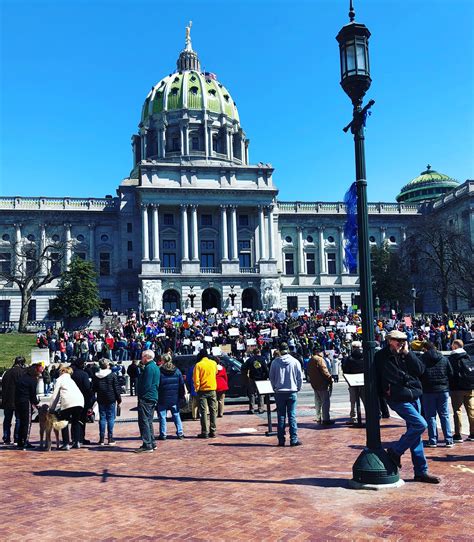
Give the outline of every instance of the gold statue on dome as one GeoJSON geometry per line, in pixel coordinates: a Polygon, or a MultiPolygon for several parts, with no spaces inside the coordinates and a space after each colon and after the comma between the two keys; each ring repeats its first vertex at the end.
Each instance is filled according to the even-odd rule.
{"type": "Polygon", "coordinates": [[[189,21],[189,24],[190,25],[186,26],[186,50],[192,50],[191,38],[190,31],[191,33],[192,21],[189,21]]]}

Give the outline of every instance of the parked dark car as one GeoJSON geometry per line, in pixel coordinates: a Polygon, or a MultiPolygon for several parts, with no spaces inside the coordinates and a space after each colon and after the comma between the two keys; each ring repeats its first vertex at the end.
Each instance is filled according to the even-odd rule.
{"type": "MultiPolygon", "coordinates": [[[[237,397],[246,396],[247,391],[241,373],[241,362],[233,357],[227,355],[219,356],[220,363],[225,367],[228,377],[229,390],[226,392],[226,396],[231,397],[237,397]]],[[[196,355],[174,355],[173,360],[174,364],[179,368],[185,379],[189,367],[196,363],[196,355]]]]}

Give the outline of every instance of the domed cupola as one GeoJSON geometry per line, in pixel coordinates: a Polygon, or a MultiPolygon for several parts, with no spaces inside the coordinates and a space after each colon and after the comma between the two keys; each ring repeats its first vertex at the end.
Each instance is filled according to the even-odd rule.
{"type": "Polygon", "coordinates": [[[139,130],[139,134],[132,137],[134,153],[134,167],[143,159],[160,161],[205,160],[212,160],[228,162],[240,165],[248,164],[248,141],[241,127],[237,107],[229,92],[217,79],[216,75],[210,72],[202,72],[198,56],[191,46],[191,23],[186,28],[185,48],[181,52],[177,61],[177,72],[168,75],[152,87],[144,102],[139,130]]]}
{"type": "Polygon", "coordinates": [[[417,203],[424,202],[436,199],[447,192],[459,186],[459,182],[452,178],[446,175],[433,170],[430,165],[427,165],[427,169],[418,176],[412,180],[401,189],[400,193],[396,198],[397,202],[404,203],[417,203]]]}

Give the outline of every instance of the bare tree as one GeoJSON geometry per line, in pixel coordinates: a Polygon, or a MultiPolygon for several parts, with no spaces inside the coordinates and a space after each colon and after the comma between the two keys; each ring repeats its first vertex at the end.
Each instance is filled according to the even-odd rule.
{"type": "Polygon", "coordinates": [[[472,292],[474,281],[472,266],[472,250],[469,238],[463,233],[448,225],[439,219],[431,217],[425,217],[410,234],[405,243],[404,252],[410,255],[415,263],[412,267],[412,272],[417,273],[417,282],[420,287],[420,291],[434,291],[439,297],[442,310],[445,314],[449,312],[449,296],[454,295],[469,298],[472,292]]]}
{"type": "Polygon", "coordinates": [[[22,240],[12,244],[11,260],[3,261],[0,270],[0,278],[6,282],[16,284],[20,292],[21,298],[21,307],[18,331],[22,332],[26,331],[30,303],[35,292],[43,286],[52,282],[61,273],[60,262],[65,258],[68,243],[64,242],[45,243],[41,248],[34,243],[29,241],[22,240]]]}

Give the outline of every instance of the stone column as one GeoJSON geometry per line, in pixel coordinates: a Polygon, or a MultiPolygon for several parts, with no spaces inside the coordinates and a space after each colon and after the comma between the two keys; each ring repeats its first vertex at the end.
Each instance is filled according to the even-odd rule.
{"type": "Polygon", "coordinates": [[[259,213],[259,233],[260,255],[260,260],[266,260],[267,258],[266,250],[265,229],[265,224],[264,209],[263,205],[258,207],[259,213]]]}
{"type": "Polygon", "coordinates": [[[320,270],[321,275],[322,274],[326,274],[326,263],[325,259],[324,240],[324,228],[325,227],[322,226],[318,227],[319,245],[320,270]]]}
{"type": "Polygon", "coordinates": [[[142,159],[146,159],[148,157],[147,152],[147,138],[148,130],[144,130],[142,137],[143,146],[142,155],[142,159]]]}
{"type": "Polygon", "coordinates": [[[229,131],[227,131],[228,150],[228,156],[229,160],[233,160],[233,146],[232,148],[233,137],[232,133],[229,131]]]}
{"type": "Polygon", "coordinates": [[[95,262],[95,223],[90,223],[88,224],[89,230],[89,258],[91,262],[95,262]]]}
{"type": "Polygon", "coordinates": [[[382,226],[380,227],[380,231],[381,245],[383,245],[385,241],[386,235],[386,227],[382,226]]]}
{"type": "Polygon", "coordinates": [[[166,156],[166,127],[164,127],[161,131],[161,137],[162,157],[165,158],[166,156]]]}
{"type": "Polygon", "coordinates": [[[40,267],[40,274],[44,276],[47,272],[47,261],[45,252],[46,242],[46,224],[40,222],[39,226],[40,230],[40,245],[39,249],[40,249],[39,257],[41,258],[40,267]]]}
{"type": "Polygon", "coordinates": [[[181,144],[181,155],[184,155],[185,153],[185,137],[184,133],[185,131],[185,127],[183,126],[182,125],[180,130],[181,144]]]}
{"type": "Polygon", "coordinates": [[[237,221],[236,206],[231,206],[231,212],[232,234],[232,252],[231,256],[233,261],[238,261],[238,242],[237,225],[237,221]]]}
{"type": "Polygon", "coordinates": [[[269,207],[269,215],[268,213],[269,219],[269,259],[271,260],[275,260],[275,249],[274,226],[274,206],[272,205],[270,206],[269,207]]]}
{"type": "Polygon", "coordinates": [[[152,205],[153,211],[153,261],[160,263],[160,251],[159,246],[160,248],[159,235],[159,205],[157,204],[152,205]]]}
{"type": "Polygon", "coordinates": [[[197,206],[198,205],[191,205],[192,215],[192,261],[199,261],[199,254],[198,245],[199,241],[198,234],[197,206]]]}
{"type": "Polygon", "coordinates": [[[298,245],[298,257],[299,263],[298,267],[300,275],[301,274],[306,274],[305,256],[304,252],[303,237],[303,228],[300,226],[297,227],[298,245]]]}
{"type": "Polygon", "coordinates": [[[347,274],[347,269],[345,263],[345,249],[344,228],[340,226],[338,227],[339,237],[339,242],[340,264],[340,274],[347,274]]]}
{"type": "Polygon", "coordinates": [[[407,237],[406,231],[406,227],[404,226],[402,226],[401,229],[401,237],[403,242],[405,242],[407,237]]]}
{"type": "Polygon", "coordinates": [[[14,223],[15,231],[15,239],[14,262],[14,274],[23,273],[24,269],[24,261],[23,250],[22,235],[21,231],[22,223],[14,223]]]}
{"type": "Polygon", "coordinates": [[[72,251],[71,232],[71,224],[67,223],[65,225],[64,223],[65,231],[65,241],[66,245],[65,264],[66,270],[68,269],[71,262],[72,251]]]}
{"type": "Polygon", "coordinates": [[[188,228],[188,222],[187,205],[181,205],[181,224],[182,232],[181,230],[182,244],[182,262],[186,262],[189,261],[189,251],[188,228]]]}
{"type": "Polygon", "coordinates": [[[225,205],[220,205],[221,213],[221,229],[222,251],[222,261],[228,261],[228,241],[227,218],[227,209],[225,205]]]}
{"type": "Polygon", "coordinates": [[[142,235],[143,239],[142,254],[142,260],[149,261],[149,234],[148,211],[148,207],[146,204],[142,204],[142,235]]]}

